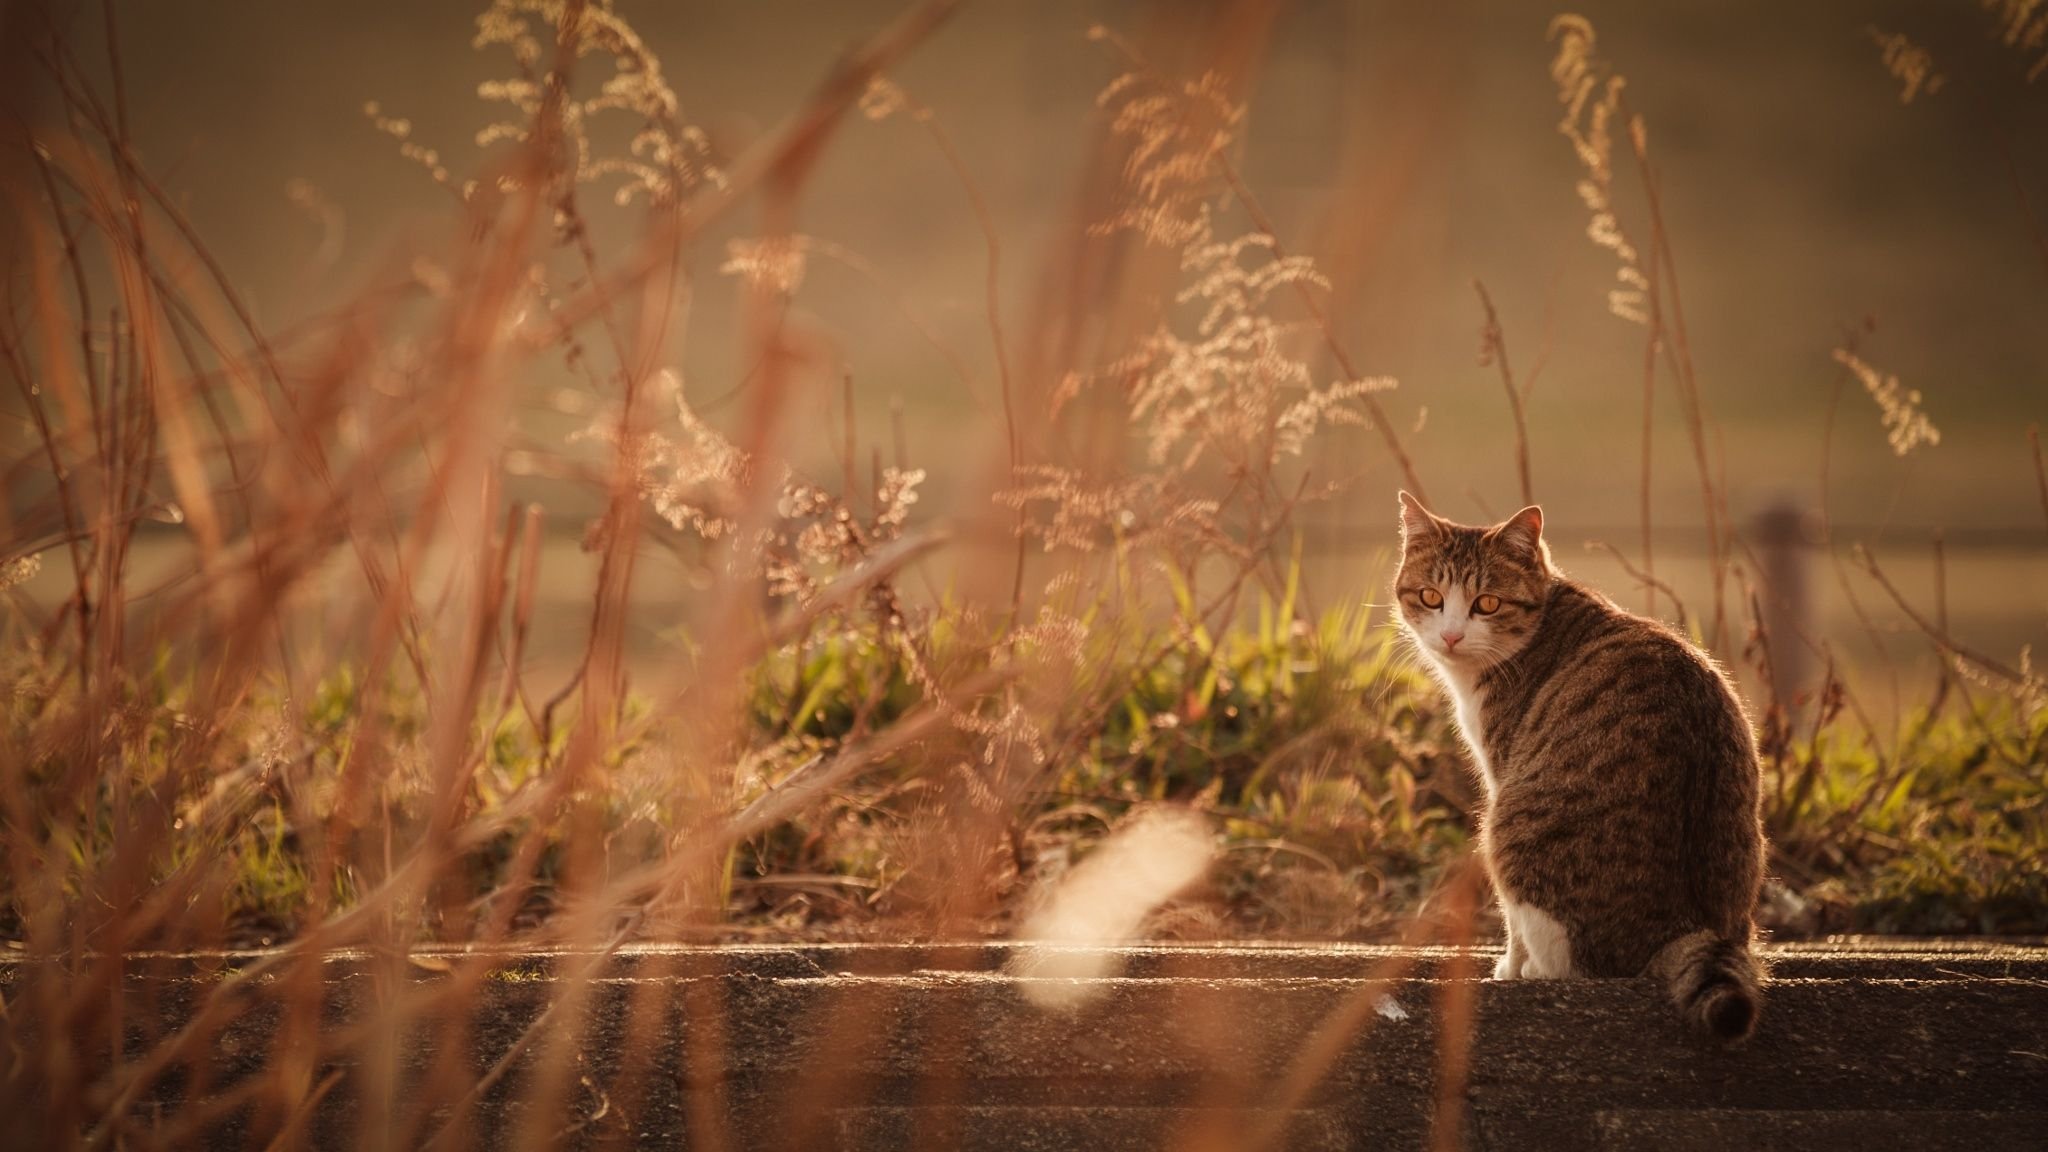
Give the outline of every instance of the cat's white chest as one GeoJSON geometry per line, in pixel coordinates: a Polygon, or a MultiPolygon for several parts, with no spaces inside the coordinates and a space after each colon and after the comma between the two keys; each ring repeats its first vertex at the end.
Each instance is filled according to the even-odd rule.
{"type": "Polygon", "coordinates": [[[1491,798],[1497,789],[1496,777],[1486,752],[1482,719],[1483,692],[1447,668],[1441,678],[1454,704],[1454,713],[1461,734],[1491,798]]]}

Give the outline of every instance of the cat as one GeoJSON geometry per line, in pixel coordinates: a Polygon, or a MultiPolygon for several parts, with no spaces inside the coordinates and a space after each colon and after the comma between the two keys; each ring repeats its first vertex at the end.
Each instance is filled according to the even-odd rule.
{"type": "Polygon", "coordinates": [[[1629,614],[1553,566],[1536,505],[1492,527],[1463,526],[1436,516],[1406,491],[1400,493],[1403,556],[1393,587],[1407,637],[1446,692],[1486,793],[1479,841],[1507,926],[1507,949],[1494,970],[1496,979],[1659,976],[1686,1022],[1729,1042],[1750,1036],[1761,1008],[1763,971],[1751,948],[1764,859],[1759,766],[1750,725],[1734,687],[1708,656],[1660,622],[1629,614]]]}

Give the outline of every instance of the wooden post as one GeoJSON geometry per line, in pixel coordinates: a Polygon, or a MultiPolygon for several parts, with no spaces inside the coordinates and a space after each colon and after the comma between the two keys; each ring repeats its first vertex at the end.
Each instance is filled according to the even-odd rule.
{"type": "Polygon", "coordinates": [[[1811,552],[1807,516],[1802,508],[1789,498],[1769,506],[1752,520],[1752,530],[1762,567],[1759,592],[1763,626],[1767,634],[1774,703],[1791,715],[1801,693],[1809,688],[1813,668],[1811,654],[1802,638],[1814,636],[1808,567],[1811,552]]]}

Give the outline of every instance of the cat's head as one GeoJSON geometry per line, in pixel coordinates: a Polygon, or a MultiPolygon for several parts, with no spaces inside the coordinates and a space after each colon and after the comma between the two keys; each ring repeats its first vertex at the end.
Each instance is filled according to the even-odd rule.
{"type": "Polygon", "coordinates": [[[1404,555],[1393,585],[1401,620],[1421,651],[1441,666],[1470,674],[1506,661],[1522,649],[1536,630],[1555,573],[1542,534],[1542,509],[1530,505],[1500,524],[1487,527],[1464,526],[1435,516],[1405,490],[1399,494],[1404,555]]]}

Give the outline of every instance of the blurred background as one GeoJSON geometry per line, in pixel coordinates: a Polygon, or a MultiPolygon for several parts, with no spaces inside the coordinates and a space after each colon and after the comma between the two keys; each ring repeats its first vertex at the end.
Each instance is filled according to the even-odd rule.
{"type": "MultiPolygon", "coordinates": [[[[1821,628],[1868,657],[1905,621],[1859,571],[1837,574],[1816,545],[1824,456],[1836,545],[1868,544],[1904,593],[1932,605],[1934,533],[1947,533],[1947,615],[1958,637],[2007,659],[2048,638],[2048,549],[2025,428],[2048,417],[2048,78],[2028,79],[2046,48],[2000,42],[2012,5],[1766,0],[1580,3],[1648,128],[1702,393],[1723,456],[1731,521],[1746,534],[1767,509],[1783,511],[1821,628]],[[1874,402],[1830,355],[1850,341],[1865,360],[1917,392],[1941,442],[1894,456],[1874,402]],[[1896,33],[1925,48],[1933,73],[1913,86],[1887,66],[1883,39],[1896,33]],[[1874,630],[1856,623],[1849,596],[1864,598],[1874,630]]],[[[1644,329],[1607,311],[1615,258],[1588,240],[1579,163],[1562,135],[1547,32],[1558,7],[1526,0],[1297,0],[1248,43],[1241,167],[1283,242],[1329,275],[1328,311],[1359,372],[1400,381],[1382,397],[1441,513],[1467,522],[1505,516],[1518,505],[1512,422],[1496,369],[1481,363],[1478,279],[1492,295],[1526,401],[1533,481],[1559,562],[1634,607],[1643,595],[1593,539],[1637,555],[1644,329]]],[[[400,119],[457,183],[488,168],[475,135],[498,116],[477,85],[512,71],[503,49],[473,50],[474,0],[297,0],[277,5],[189,3],[118,6],[126,86],[138,145],[272,331],[298,330],[391,281],[431,279],[457,204],[371,115],[400,119]]],[[[1002,409],[982,294],[989,253],[969,199],[926,133],[900,117],[851,121],[831,143],[798,205],[798,230],[844,255],[810,260],[791,315],[805,351],[785,452],[799,468],[835,477],[847,380],[863,445],[890,443],[929,474],[915,518],[962,517],[961,541],[937,566],[1012,547],[987,497],[1004,483],[1002,409]]],[[[999,290],[1022,411],[1043,413],[1066,370],[1091,360],[1135,279],[1090,263],[1087,230],[1103,178],[1096,93],[1124,67],[1089,28],[1116,27],[1169,69],[1199,72],[1216,41],[1211,4],[999,0],[965,6],[893,76],[945,129],[991,214],[1002,245],[999,290]]],[[[736,157],[799,107],[840,53],[896,16],[891,0],[621,2],[716,156],[736,157]]],[[[1320,436],[1306,468],[1344,491],[1299,513],[1309,586],[1320,604],[1380,594],[1401,475],[1369,429],[1320,436]]],[[[564,604],[587,603],[594,565],[576,546],[598,492],[558,479],[588,447],[570,438],[593,421],[567,372],[523,388],[513,497],[542,501],[558,536],[544,565],[564,604]]],[[[715,425],[730,419],[749,382],[736,279],[719,268],[758,221],[742,210],[686,258],[693,281],[666,351],[692,406],[715,425]]],[[[1658,574],[1689,599],[1705,600],[1705,544],[1695,468],[1667,378],[1653,412],[1658,574]]],[[[636,586],[636,659],[660,661],[688,572],[650,568],[636,586]]],[[[591,191],[588,210],[607,242],[635,237],[644,211],[591,191]]],[[[1039,418],[1023,430],[1027,460],[1070,452],[1069,434],[1039,418]]],[[[138,544],[137,568],[181,550],[179,531],[164,526],[138,544]]],[[[582,611],[541,617],[565,653],[581,646],[582,611]]],[[[77,44],[97,41],[97,4],[64,14],[77,44]]],[[[17,399],[8,397],[8,441],[26,445],[17,399]]],[[[56,598],[67,583],[55,564],[39,578],[56,598]]],[[[15,507],[41,497],[17,483],[15,507]]]]}

